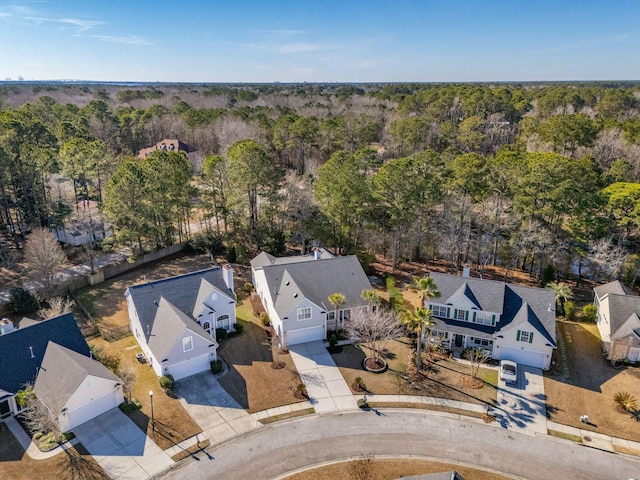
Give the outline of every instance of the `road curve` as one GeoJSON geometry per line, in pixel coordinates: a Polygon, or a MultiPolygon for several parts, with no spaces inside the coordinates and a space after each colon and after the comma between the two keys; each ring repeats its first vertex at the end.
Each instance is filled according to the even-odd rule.
{"type": "Polygon", "coordinates": [[[206,451],[208,455],[199,452],[196,460],[191,460],[166,473],[163,478],[185,478],[239,480],[276,478],[289,472],[319,463],[364,455],[405,456],[425,457],[487,469],[512,477],[533,480],[581,479],[620,480],[640,478],[640,459],[598,450],[548,436],[535,436],[514,432],[463,417],[455,418],[421,410],[386,409],[379,412],[358,412],[305,417],[294,420],[271,424],[206,451]]]}

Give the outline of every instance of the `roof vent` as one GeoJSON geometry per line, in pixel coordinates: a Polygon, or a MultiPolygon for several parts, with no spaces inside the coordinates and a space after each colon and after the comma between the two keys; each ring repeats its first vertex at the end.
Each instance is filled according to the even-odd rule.
{"type": "Polygon", "coordinates": [[[35,358],[34,352],[33,351],[33,347],[30,346],[29,348],[30,350],[30,354],[32,359],[35,358]]]}
{"type": "Polygon", "coordinates": [[[294,295],[294,298],[296,298],[298,297],[298,293],[294,293],[293,297],[294,295]]]}
{"type": "Polygon", "coordinates": [[[284,284],[287,286],[291,285],[290,284],[290,282],[288,281],[284,284]]]}

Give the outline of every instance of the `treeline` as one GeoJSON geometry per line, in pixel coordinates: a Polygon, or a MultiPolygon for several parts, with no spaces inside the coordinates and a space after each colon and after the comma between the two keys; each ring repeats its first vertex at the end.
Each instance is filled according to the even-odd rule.
{"type": "Polygon", "coordinates": [[[190,225],[196,216],[210,231],[251,252],[261,247],[277,252],[288,242],[305,246],[314,239],[341,252],[376,253],[392,257],[395,264],[405,259],[447,258],[454,267],[468,261],[481,266],[497,263],[538,273],[550,265],[564,274],[588,266],[591,274],[602,278],[625,274],[635,281],[638,233],[640,156],[640,88],[636,83],[593,84],[461,85],[404,84],[388,85],[167,85],[131,87],[64,85],[37,86],[11,85],[0,88],[0,227],[17,247],[30,227],[59,224],[73,214],[73,206],[56,198],[53,180],[70,179],[76,200],[95,199],[115,226],[118,240],[144,250],[190,236],[190,225]],[[133,157],[139,150],[167,137],[176,137],[207,155],[203,170],[192,179],[185,155],[160,153],[141,161],[133,157]]]}

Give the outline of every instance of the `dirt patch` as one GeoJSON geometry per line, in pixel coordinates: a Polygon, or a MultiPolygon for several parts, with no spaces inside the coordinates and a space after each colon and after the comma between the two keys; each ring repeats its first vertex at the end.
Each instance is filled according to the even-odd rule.
{"type": "Polygon", "coordinates": [[[355,383],[356,377],[361,377],[369,393],[383,395],[396,394],[430,396],[487,405],[495,405],[497,394],[497,372],[486,369],[479,369],[478,378],[485,380],[481,389],[469,388],[461,383],[463,378],[470,375],[470,366],[447,359],[434,359],[420,374],[408,375],[407,368],[412,359],[410,355],[410,339],[402,338],[387,343],[383,356],[389,367],[387,371],[381,374],[370,373],[364,370],[362,363],[368,352],[365,346],[361,349],[351,345],[344,346],[342,352],[333,354],[332,357],[348,384],[355,383]]]}
{"type": "Polygon", "coordinates": [[[566,346],[569,364],[560,369],[569,373],[566,380],[546,374],[544,381],[548,416],[552,421],[604,434],[636,441],[640,441],[640,430],[637,423],[628,412],[624,415],[620,414],[613,399],[614,393],[627,391],[638,398],[640,381],[640,368],[630,367],[615,370],[601,355],[601,343],[596,325],[558,321],[558,332],[566,346]],[[590,424],[580,422],[580,415],[588,415],[590,424]]]}
{"type": "Polygon", "coordinates": [[[335,479],[356,480],[365,478],[369,480],[389,480],[407,476],[450,471],[454,470],[467,479],[482,480],[508,480],[510,477],[462,466],[411,458],[395,459],[379,459],[367,457],[352,461],[336,463],[309,470],[285,477],[284,480],[328,480],[335,479]]]}

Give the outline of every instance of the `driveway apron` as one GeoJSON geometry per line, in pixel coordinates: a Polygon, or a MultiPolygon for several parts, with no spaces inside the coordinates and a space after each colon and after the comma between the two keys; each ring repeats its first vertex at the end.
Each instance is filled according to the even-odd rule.
{"type": "Polygon", "coordinates": [[[346,411],[358,409],[356,401],[350,389],[325,346],[322,342],[317,341],[290,346],[289,352],[305,386],[311,403],[317,413],[346,411]]]}
{"type": "Polygon", "coordinates": [[[206,372],[183,379],[176,383],[174,390],[180,398],[180,401],[189,414],[199,426],[212,445],[220,443],[242,433],[258,428],[262,425],[243,409],[228,393],[211,373],[206,372]]]}
{"type": "Polygon", "coordinates": [[[541,369],[518,364],[518,382],[513,385],[507,385],[504,381],[499,380],[497,399],[497,407],[489,412],[495,416],[500,425],[505,428],[526,433],[536,433],[547,434],[546,408],[542,370],[541,369]]]}
{"type": "Polygon", "coordinates": [[[87,422],[75,428],[73,432],[82,444],[112,479],[145,479],[158,474],[168,468],[175,462],[164,452],[122,412],[118,408],[114,408],[87,422]]]}

